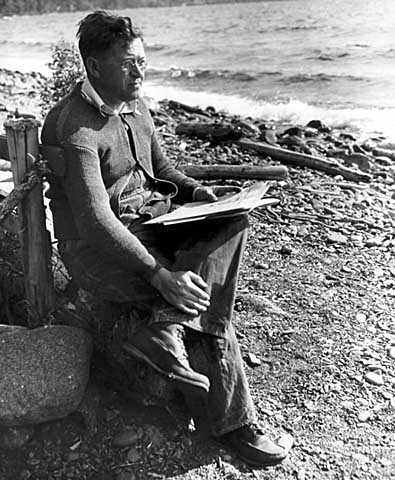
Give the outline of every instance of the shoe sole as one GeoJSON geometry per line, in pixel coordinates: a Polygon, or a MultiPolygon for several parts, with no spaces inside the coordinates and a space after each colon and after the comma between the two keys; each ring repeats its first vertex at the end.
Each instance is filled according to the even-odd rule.
{"type": "Polygon", "coordinates": [[[205,383],[195,382],[191,380],[188,380],[171,372],[168,372],[162,369],[156,364],[148,357],[142,352],[138,349],[131,345],[128,344],[123,346],[123,349],[138,359],[144,361],[149,365],[155,370],[165,376],[170,380],[177,381],[190,386],[203,390],[206,395],[209,390],[209,385],[203,384],[205,383]]]}
{"type": "Polygon", "coordinates": [[[287,455],[282,458],[277,460],[273,460],[272,462],[266,462],[264,463],[251,461],[251,460],[235,452],[239,459],[243,461],[245,463],[251,466],[259,468],[264,468],[279,465],[287,456],[287,455]]]}

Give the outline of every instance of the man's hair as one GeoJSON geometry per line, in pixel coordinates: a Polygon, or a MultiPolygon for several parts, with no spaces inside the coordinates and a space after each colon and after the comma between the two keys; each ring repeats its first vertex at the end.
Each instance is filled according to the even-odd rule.
{"type": "Polygon", "coordinates": [[[83,18],[79,23],[79,28],[77,34],[79,41],[79,50],[84,63],[89,56],[96,57],[110,49],[114,44],[121,41],[126,43],[134,40],[138,38],[143,39],[142,33],[138,26],[132,23],[132,21],[129,17],[116,15],[102,10],[97,10],[83,18]]]}

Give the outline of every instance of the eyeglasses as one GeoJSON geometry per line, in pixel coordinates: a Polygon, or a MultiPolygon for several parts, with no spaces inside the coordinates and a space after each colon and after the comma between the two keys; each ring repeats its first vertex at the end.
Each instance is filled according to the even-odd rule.
{"type": "Polygon", "coordinates": [[[122,63],[121,66],[122,71],[127,72],[129,72],[136,69],[137,68],[141,71],[145,71],[148,65],[147,60],[144,58],[130,58],[122,63]]]}

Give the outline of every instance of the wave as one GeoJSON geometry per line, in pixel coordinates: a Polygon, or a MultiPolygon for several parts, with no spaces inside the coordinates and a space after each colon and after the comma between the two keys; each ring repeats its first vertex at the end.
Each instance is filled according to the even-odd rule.
{"type": "Polygon", "coordinates": [[[391,48],[386,51],[378,55],[385,58],[389,58],[391,59],[395,58],[395,48],[391,48]]]}
{"type": "Polygon", "coordinates": [[[285,84],[292,84],[314,82],[329,82],[341,80],[345,80],[354,82],[369,81],[369,79],[365,77],[350,75],[337,75],[320,73],[316,74],[305,74],[301,73],[296,75],[284,76],[278,80],[285,84]]]}
{"type": "Polygon", "coordinates": [[[366,108],[362,107],[350,108],[337,108],[326,106],[318,106],[305,103],[296,99],[292,99],[285,102],[273,103],[234,95],[214,94],[216,93],[190,91],[172,87],[159,86],[147,82],[144,89],[144,93],[158,100],[171,99],[187,104],[204,108],[211,106],[220,111],[235,115],[268,121],[298,125],[304,125],[313,119],[321,119],[326,125],[336,128],[347,128],[355,132],[363,138],[368,138],[372,136],[382,135],[391,141],[395,141],[395,133],[393,123],[395,115],[395,108],[366,108]]]}
{"type": "Polygon", "coordinates": [[[145,44],[145,50],[148,51],[154,52],[155,51],[161,51],[166,49],[167,47],[166,45],[160,44],[145,44]]]}
{"type": "Polygon", "coordinates": [[[249,73],[244,71],[214,70],[207,69],[203,70],[199,69],[183,69],[176,66],[171,66],[173,67],[160,69],[161,68],[149,68],[149,74],[151,78],[166,77],[174,79],[178,78],[183,79],[190,78],[188,79],[195,78],[201,80],[216,80],[221,79],[228,80],[232,80],[236,82],[250,82],[268,76],[282,76],[281,72],[277,71],[263,71],[256,73],[249,73]]]}
{"type": "Polygon", "coordinates": [[[344,58],[350,56],[350,53],[346,52],[342,52],[344,53],[334,54],[328,54],[322,53],[316,56],[306,58],[309,60],[331,61],[335,61],[338,59],[344,58]]]}
{"type": "Polygon", "coordinates": [[[25,45],[32,46],[47,46],[51,44],[52,43],[48,43],[31,39],[20,40],[16,41],[14,40],[10,40],[2,39],[4,40],[0,40],[0,46],[5,46],[9,45],[10,46],[14,46],[14,47],[19,45],[22,46],[27,46],[25,45]]]}
{"type": "Polygon", "coordinates": [[[260,33],[268,33],[268,31],[272,32],[289,31],[304,31],[317,30],[323,27],[319,26],[298,25],[290,25],[292,26],[286,25],[283,26],[279,26],[272,28],[267,28],[261,29],[257,32],[260,33]]]}
{"type": "Polygon", "coordinates": [[[149,69],[149,74],[151,78],[166,77],[174,79],[178,78],[183,79],[189,78],[190,79],[195,78],[201,80],[219,79],[220,78],[228,80],[233,80],[237,82],[248,82],[256,80],[260,77],[266,75],[280,75],[280,72],[262,72],[258,74],[252,74],[241,71],[217,70],[184,69],[174,66],[166,69],[152,68],[149,69]]]}
{"type": "Polygon", "coordinates": [[[257,81],[269,77],[279,77],[275,80],[287,85],[306,83],[326,83],[338,81],[363,82],[368,82],[370,79],[366,77],[350,75],[338,75],[321,73],[311,74],[300,73],[293,75],[285,75],[279,71],[274,71],[266,70],[253,73],[242,71],[199,69],[185,69],[172,66],[169,68],[149,68],[149,74],[150,78],[158,78],[178,80],[196,79],[202,81],[208,81],[210,80],[217,81],[221,79],[229,81],[240,82],[248,82],[257,81]]]}

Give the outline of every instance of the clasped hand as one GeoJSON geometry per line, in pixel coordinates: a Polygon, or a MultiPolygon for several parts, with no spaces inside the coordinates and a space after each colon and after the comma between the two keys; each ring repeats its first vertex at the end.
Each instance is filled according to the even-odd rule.
{"type": "Polygon", "coordinates": [[[170,271],[165,268],[160,268],[152,278],[151,283],[159,292],[166,301],[183,312],[195,316],[202,312],[205,312],[210,305],[210,297],[207,291],[207,283],[197,274],[191,271],[170,271]]]}

